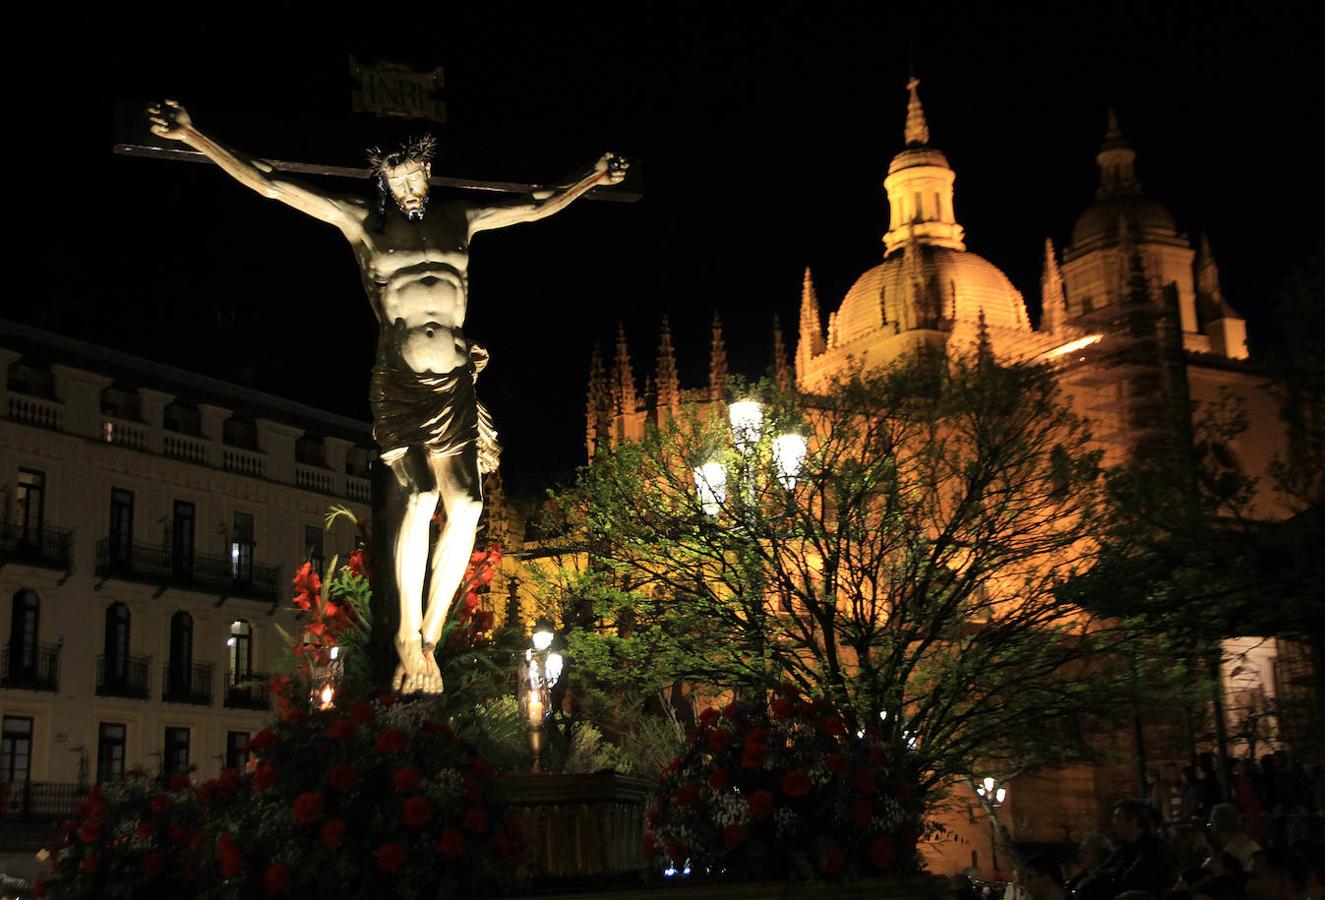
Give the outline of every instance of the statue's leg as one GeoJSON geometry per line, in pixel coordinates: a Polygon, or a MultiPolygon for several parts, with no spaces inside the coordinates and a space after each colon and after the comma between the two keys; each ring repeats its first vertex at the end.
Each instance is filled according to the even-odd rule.
{"type": "Polygon", "coordinates": [[[432,457],[432,465],[441,505],[445,513],[445,522],[432,556],[428,603],[422,626],[422,631],[430,677],[435,678],[437,692],[442,690],[441,677],[432,649],[439,640],[450,607],[465,575],[474,546],[477,528],[483,507],[481,483],[476,447],[470,446],[458,455],[432,457]]]}
{"type": "Polygon", "coordinates": [[[400,619],[395,644],[401,661],[392,684],[402,694],[422,691],[428,673],[421,649],[423,594],[431,522],[439,497],[428,454],[423,448],[415,447],[388,463],[405,490],[398,493],[398,508],[389,511],[399,522],[394,549],[394,571],[400,602],[400,619]]]}

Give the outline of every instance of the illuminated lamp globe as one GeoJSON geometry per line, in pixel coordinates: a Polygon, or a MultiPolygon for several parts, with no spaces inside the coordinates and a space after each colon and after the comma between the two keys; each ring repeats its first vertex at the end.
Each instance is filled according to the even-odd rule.
{"type": "Polygon", "coordinates": [[[729,417],[735,443],[743,450],[758,442],[763,421],[763,413],[759,403],[748,399],[732,403],[729,408],[729,417]]]}

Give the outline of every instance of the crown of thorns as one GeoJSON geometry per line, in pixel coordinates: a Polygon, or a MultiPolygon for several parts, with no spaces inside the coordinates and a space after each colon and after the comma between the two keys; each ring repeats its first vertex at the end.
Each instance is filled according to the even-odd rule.
{"type": "Polygon", "coordinates": [[[435,138],[428,133],[420,137],[411,139],[392,152],[385,153],[378,147],[373,147],[368,150],[368,161],[371,173],[375,176],[381,176],[385,169],[399,166],[410,161],[421,163],[430,163],[435,155],[436,145],[435,138]]]}

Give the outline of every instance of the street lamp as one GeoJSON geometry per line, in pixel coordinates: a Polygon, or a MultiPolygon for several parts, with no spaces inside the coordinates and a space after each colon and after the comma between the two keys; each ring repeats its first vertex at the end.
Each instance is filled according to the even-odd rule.
{"type": "Polygon", "coordinates": [[[1003,806],[1007,793],[1007,787],[998,784],[993,777],[986,776],[975,786],[975,792],[987,808],[989,816],[991,829],[991,866],[996,873],[999,869],[997,858],[998,826],[995,811],[1003,806]]]}
{"type": "MultiPolygon", "coordinates": [[[[744,460],[749,461],[754,457],[764,432],[765,422],[763,409],[758,402],[749,398],[730,403],[728,414],[734,446],[744,460]]],[[[801,473],[807,454],[808,443],[804,435],[791,431],[777,434],[771,438],[771,455],[775,478],[784,489],[793,490],[801,473]]],[[[717,459],[710,459],[694,469],[693,474],[701,507],[707,515],[718,516],[728,494],[728,468],[717,459]]]]}
{"type": "Polygon", "coordinates": [[[555,632],[551,623],[541,619],[536,625],[531,638],[531,646],[524,652],[524,672],[521,681],[521,705],[527,717],[530,729],[530,746],[533,759],[532,772],[542,772],[542,759],[545,742],[544,720],[547,713],[550,700],[550,691],[562,677],[566,661],[560,653],[550,651],[555,638],[555,632]]]}

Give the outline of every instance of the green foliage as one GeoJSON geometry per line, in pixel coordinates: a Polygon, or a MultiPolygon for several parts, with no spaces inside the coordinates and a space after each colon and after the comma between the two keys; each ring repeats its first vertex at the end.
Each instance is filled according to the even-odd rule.
{"type": "Polygon", "coordinates": [[[577,671],[642,712],[647,700],[682,682],[756,699],[785,683],[831,705],[853,731],[881,719],[890,741],[916,741],[927,790],[973,770],[1004,771],[1089,753],[1086,723],[1117,713],[1130,637],[1059,596],[1064,582],[1091,566],[1104,507],[1098,454],[1090,449],[1086,428],[1061,405],[1052,373],[1035,367],[925,356],[885,372],[855,375],[818,396],[797,396],[766,382],[751,388],[764,400],[765,429],[756,447],[738,449],[722,416],[692,407],[637,441],[600,453],[571,489],[555,496],[562,566],[546,574],[542,595],[567,626],[577,671]],[[810,450],[793,489],[778,480],[771,438],[787,428],[810,434],[810,450]],[[716,516],[705,511],[695,489],[695,467],[715,459],[728,474],[716,516]]]}

